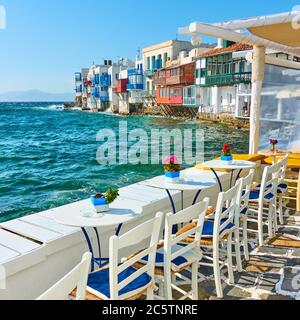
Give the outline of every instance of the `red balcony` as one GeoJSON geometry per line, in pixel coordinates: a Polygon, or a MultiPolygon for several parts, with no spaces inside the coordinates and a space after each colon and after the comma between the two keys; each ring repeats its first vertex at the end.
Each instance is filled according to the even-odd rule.
{"type": "Polygon", "coordinates": [[[165,85],[193,85],[195,82],[195,62],[183,65],[160,70],[155,73],[155,81],[156,85],[160,85],[164,86],[165,85]]]}
{"type": "Polygon", "coordinates": [[[183,87],[181,86],[174,86],[170,87],[162,87],[157,89],[156,94],[157,103],[160,104],[180,105],[183,105],[183,87]]]}
{"type": "Polygon", "coordinates": [[[117,81],[117,83],[116,87],[113,88],[113,92],[116,93],[123,93],[127,92],[127,79],[121,79],[117,81]]]}

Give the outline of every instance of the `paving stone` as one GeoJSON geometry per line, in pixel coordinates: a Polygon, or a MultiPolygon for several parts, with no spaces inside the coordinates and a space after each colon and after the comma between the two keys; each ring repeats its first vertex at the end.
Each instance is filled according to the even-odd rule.
{"type": "Polygon", "coordinates": [[[248,299],[252,297],[251,293],[248,292],[238,287],[231,286],[227,286],[224,290],[224,294],[225,300],[235,300],[248,299]]]}
{"type": "Polygon", "coordinates": [[[268,245],[280,247],[291,248],[300,248],[300,240],[296,240],[289,238],[285,236],[280,235],[275,237],[269,241],[268,245]]]}
{"type": "Polygon", "coordinates": [[[292,249],[292,256],[296,257],[300,257],[300,249],[292,249]]]}
{"type": "MultiPolygon", "coordinates": [[[[281,248],[269,246],[265,246],[258,248],[257,252],[261,254],[269,254],[282,256],[286,256],[288,252],[288,249],[284,248],[281,248]]],[[[299,253],[300,255],[300,252],[299,253]]]]}
{"type": "Polygon", "coordinates": [[[262,273],[271,273],[269,272],[275,273],[280,271],[285,265],[287,261],[287,257],[286,259],[280,257],[266,256],[252,256],[251,258],[250,256],[250,261],[246,263],[245,269],[247,272],[262,273]]]}
{"type": "MultiPolygon", "coordinates": [[[[287,237],[291,236],[294,240],[294,237],[298,238],[299,236],[300,231],[299,228],[287,227],[280,227],[278,230],[278,234],[280,234],[287,237]]],[[[296,238],[295,240],[297,240],[296,238]]]]}
{"type": "Polygon", "coordinates": [[[247,272],[242,272],[240,273],[236,273],[235,276],[235,284],[242,287],[246,288],[250,288],[255,287],[256,283],[257,283],[258,275],[253,273],[247,272]]]}
{"type": "Polygon", "coordinates": [[[275,294],[276,295],[271,295],[264,293],[262,294],[261,294],[259,298],[262,300],[279,300],[286,301],[295,300],[292,298],[287,296],[275,294]]]}
{"type": "Polygon", "coordinates": [[[265,290],[271,293],[276,293],[276,284],[280,281],[280,277],[281,278],[279,274],[264,274],[259,280],[259,285],[258,283],[257,289],[265,290]]]}

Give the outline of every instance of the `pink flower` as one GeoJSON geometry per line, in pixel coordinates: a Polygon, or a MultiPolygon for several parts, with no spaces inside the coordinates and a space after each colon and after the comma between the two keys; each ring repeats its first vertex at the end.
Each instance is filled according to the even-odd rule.
{"type": "Polygon", "coordinates": [[[163,162],[164,165],[171,164],[179,164],[178,159],[175,155],[172,156],[164,157],[163,162]]]}

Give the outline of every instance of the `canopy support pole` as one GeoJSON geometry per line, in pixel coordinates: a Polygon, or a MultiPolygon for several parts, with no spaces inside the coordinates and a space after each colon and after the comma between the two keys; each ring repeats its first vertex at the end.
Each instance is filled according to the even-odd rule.
{"type": "Polygon", "coordinates": [[[259,143],[260,121],[260,109],[262,89],[263,79],[264,81],[265,60],[266,48],[262,46],[254,46],[253,52],[252,75],[252,95],[251,104],[250,127],[250,135],[249,154],[256,154],[258,151],[259,143]]]}

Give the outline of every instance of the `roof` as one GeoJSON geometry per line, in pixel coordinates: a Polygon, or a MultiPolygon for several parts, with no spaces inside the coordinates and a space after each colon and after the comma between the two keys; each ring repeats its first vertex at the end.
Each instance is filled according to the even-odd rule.
{"type": "Polygon", "coordinates": [[[253,47],[249,45],[238,43],[236,43],[226,48],[217,48],[207,51],[202,54],[201,53],[201,57],[208,56],[218,55],[224,53],[240,51],[251,50],[253,49],[253,47]]]}
{"type": "MultiPolygon", "coordinates": [[[[300,28],[293,28],[293,24],[289,22],[286,23],[280,23],[269,25],[260,26],[248,28],[251,33],[262,38],[279,43],[285,45],[293,47],[300,47],[300,28]]],[[[300,26],[298,22],[296,23],[300,26]]]]}

